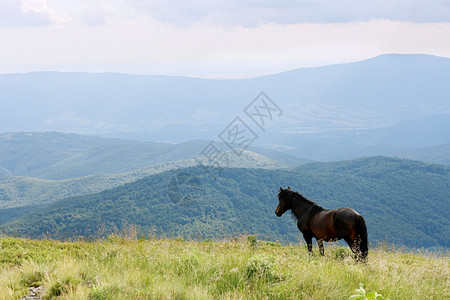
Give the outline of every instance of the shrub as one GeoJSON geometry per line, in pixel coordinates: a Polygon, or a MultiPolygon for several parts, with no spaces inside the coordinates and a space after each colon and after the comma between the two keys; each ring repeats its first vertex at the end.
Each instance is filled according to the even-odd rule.
{"type": "Polygon", "coordinates": [[[51,299],[60,296],[79,285],[81,282],[80,280],[71,276],[67,276],[61,280],[57,281],[51,285],[47,294],[46,293],[46,298],[51,299]]]}
{"type": "Polygon", "coordinates": [[[332,250],[331,249],[332,258],[336,260],[343,260],[348,257],[351,257],[352,253],[351,254],[351,250],[346,247],[339,247],[332,250]]]}
{"type": "Polygon", "coordinates": [[[42,285],[42,282],[44,275],[41,271],[33,271],[31,272],[24,272],[22,275],[22,277],[21,282],[28,287],[37,287],[42,285]]]}
{"type": "Polygon", "coordinates": [[[252,257],[247,261],[246,270],[246,274],[248,279],[253,280],[257,280],[261,279],[265,281],[274,281],[278,280],[278,276],[277,276],[275,271],[273,259],[267,256],[261,255],[257,255],[252,257]]]}
{"type": "Polygon", "coordinates": [[[63,287],[60,282],[55,282],[55,283],[51,285],[46,296],[48,296],[45,298],[51,299],[53,298],[61,295],[63,290],[63,287]]]}

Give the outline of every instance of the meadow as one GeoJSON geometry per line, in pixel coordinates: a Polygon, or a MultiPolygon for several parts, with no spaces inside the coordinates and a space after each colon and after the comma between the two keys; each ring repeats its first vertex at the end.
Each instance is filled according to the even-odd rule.
{"type": "Polygon", "coordinates": [[[353,295],[359,295],[356,291],[362,282],[365,287],[367,300],[376,293],[383,295],[379,299],[449,299],[449,254],[413,253],[379,247],[370,251],[368,263],[355,263],[348,248],[333,246],[326,247],[325,257],[318,256],[316,248],[314,256],[308,255],[304,245],[293,245],[283,246],[275,242],[257,241],[254,236],[245,236],[221,242],[207,241],[162,240],[158,239],[149,240],[112,236],[104,240],[63,242],[51,240],[35,240],[0,237],[0,299],[19,299],[27,295],[29,287],[44,286],[43,299],[348,299],[353,295]]]}

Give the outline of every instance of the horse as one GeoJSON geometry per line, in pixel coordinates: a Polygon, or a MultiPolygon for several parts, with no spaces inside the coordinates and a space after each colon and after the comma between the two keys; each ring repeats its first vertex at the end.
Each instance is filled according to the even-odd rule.
{"type": "Polygon", "coordinates": [[[306,242],[309,253],[312,254],[312,238],[316,238],[320,253],[323,257],[324,253],[323,241],[330,242],[344,239],[354,254],[356,261],[365,261],[367,257],[368,253],[367,230],[364,218],[357,212],[350,208],[330,209],[325,209],[314,202],[309,200],[297,192],[291,190],[290,187],[284,190],[281,186],[278,196],[279,203],[274,213],[280,218],[286,211],[290,210],[297,221],[297,226],[303,235],[306,242]]]}

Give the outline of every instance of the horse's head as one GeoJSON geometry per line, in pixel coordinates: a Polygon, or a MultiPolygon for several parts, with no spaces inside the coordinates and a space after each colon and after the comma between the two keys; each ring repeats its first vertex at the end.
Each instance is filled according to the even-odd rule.
{"type": "Polygon", "coordinates": [[[291,209],[291,193],[292,193],[289,187],[286,189],[282,189],[280,186],[280,191],[278,194],[278,198],[279,202],[277,207],[275,211],[275,214],[279,217],[281,217],[287,210],[291,209]]]}

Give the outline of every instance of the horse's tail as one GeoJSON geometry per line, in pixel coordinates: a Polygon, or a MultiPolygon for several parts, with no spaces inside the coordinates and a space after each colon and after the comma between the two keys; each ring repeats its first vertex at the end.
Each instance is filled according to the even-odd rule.
{"type": "Polygon", "coordinates": [[[355,219],[355,222],[357,234],[357,244],[358,248],[357,255],[357,259],[362,259],[360,260],[365,261],[368,255],[368,240],[367,229],[366,224],[364,219],[361,215],[357,215],[355,219]]]}

